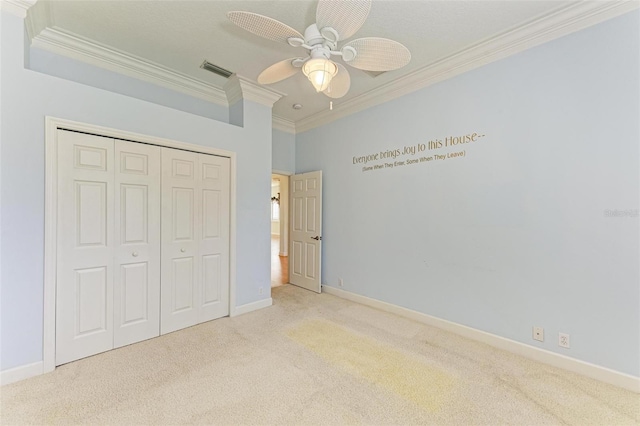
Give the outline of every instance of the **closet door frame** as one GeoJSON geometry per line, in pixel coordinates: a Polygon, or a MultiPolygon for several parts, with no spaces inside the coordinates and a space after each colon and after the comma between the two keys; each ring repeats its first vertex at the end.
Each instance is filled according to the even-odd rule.
{"type": "Polygon", "coordinates": [[[240,313],[236,313],[236,152],[166,139],[95,125],[47,116],[45,120],[45,250],[44,273],[43,348],[43,374],[55,370],[55,359],[56,329],[55,325],[56,313],[57,235],[57,204],[58,200],[57,187],[58,173],[57,160],[58,142],[57,138],[58,130],[71,130],[111,138],[183,150],[229,158],[230,162],[229,248],[229,316],[233,317],[240,313]]]}

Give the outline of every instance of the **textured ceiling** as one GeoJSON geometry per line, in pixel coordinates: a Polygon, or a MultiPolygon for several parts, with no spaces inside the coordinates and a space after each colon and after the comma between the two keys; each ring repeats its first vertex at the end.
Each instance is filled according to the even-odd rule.
{"type": "MultiPolygon", "coordinates": [[[[263,39],[237,27],[226,19],[226,12],[232,10],[250,11],[272,17],[302,32],[309,25],[315,22],[316,1],[298,0],[290,1],[57,1],[51,2],[51,18],[54,26],[116,49],[157,63],[219,87],[227,80],[198,68],[204,59],[252,80],[267,66],[284,59],[304,55],[305,50],[263,39]]],[[[413,59],[404,68],[374,76],[348,66],[352,82],[348,95],[333,102],[337,104],[357,96],[466,48],[570,4],[565,1],[408,1],[402,0],[374,1],[369,16],[363,27],[351,39],[373,36],[393,39],[409,47],[413,59]]],[[[269,87],[286,94],[274,107],[274,114],[287,120],[296,121],[328,108],[330,99],[321,94],[317,94],[303,75],[299,74],[269,87]],[[304,106],[300,111],[290,108],[296,102],[304,106]]]]}

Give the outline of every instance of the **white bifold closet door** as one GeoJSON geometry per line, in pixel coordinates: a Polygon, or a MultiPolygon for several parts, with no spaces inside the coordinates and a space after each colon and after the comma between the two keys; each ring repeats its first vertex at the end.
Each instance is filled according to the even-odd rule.
{"type": "Polygon", "coordinates": [[[105,138],[66,131],[58,131],[58,174],[56,312],[56,366],[113,348],[113,291],[114,259],[113,255],[114,241],[113,229],[114,221],[113,201],[114,195],[114,140],[105,138]]]}
{"type": "Polygon", "coordinates": [[[115,140],[115,161],[117,170],[115,174],[114,279],[114,347],[119,347],[158,336],[160,329],[160,274],[161,246],[160,242],[161,196],[161,148],[154,146],[115,140]]]}
{"type": "Polygon", "coordinates": [[[229,314],[229,239],[230,159],[168,148],[162,148],[162,255],[161,334],[170,332],[229,314]]]}
{"type": "Polygon", "coordinates": [[[229,255],[230,159],[68,131],[58,130],[56,325],[56,366],[111,349],[140,341],[229,314],[229,255]]]}
{"type": "Polygon", "coordinates": [[[160,277],[160,169],[161,165],[160,148],[91,135],[66,131],[58,131],[58,251],[56,313],[56,365],[61,364],[159,335],[160,277]]]}

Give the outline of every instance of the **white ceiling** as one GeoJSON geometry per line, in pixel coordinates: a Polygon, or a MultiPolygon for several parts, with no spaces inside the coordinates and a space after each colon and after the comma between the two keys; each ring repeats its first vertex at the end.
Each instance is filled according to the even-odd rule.
{"type": "MultiPolygon", "coordinates": [[[[227,80],[199,68],[204,59],[254,81],[263,69],[280,60],[303,55],[306,51],[260,38],[237,27],[226,19],[226,11],[239,10],[255,12],[277,19],[301,32],[315,20],[316,0],[277,1],[55,1],[50,3],[49,26],[75,34],[92,41],[158,64],[221,88],[227,80]]],[[[385,73],[375,78],[362,71],[349,67],[352,83],[349,94],[333,102],[335,106],[470,47],[575,3],[566,1],[478,1],[374,0],[369,16],[364,26],[350,39],[373,36],[395,39],[408,47],[412,55],[410,63],[402,69],[385,73]]],[[[268,86],[286,95],[274,105],[274,115],[294,122],[328,109],[330,98],[317,93],[301,73],[284,81],[268,86]],[[298,111],[291,108],[294,103],[301,103],[304,107],[298,111]]]]}

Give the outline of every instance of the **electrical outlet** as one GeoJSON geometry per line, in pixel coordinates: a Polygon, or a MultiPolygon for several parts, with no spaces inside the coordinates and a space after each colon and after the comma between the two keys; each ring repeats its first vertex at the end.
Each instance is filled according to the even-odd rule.
{"type": "Polygon", "coordinates": [[[570,335],[565,333],[559,333],[559,339],[558,343],[560,347],[569,348],[570,348],[570,335]]]}
{"type": "Polygon", "coordinates": [[[263,293],[263,287],[259,287],[259,294],[262,295],[263,293]]]}
{"type": "Polygon", "coordinates": [[[338,282],[339,287],[343,287],[344,285],[343,279],[341,277],[340,279],[339,277],[338,282]]]}
{"type": "Polygon", "coordinates": [[[543,327],[535,327],[534,325],[533,330],[533,339],[539,341],[543,342],[544,340],[544,331],[543,327]]]}

